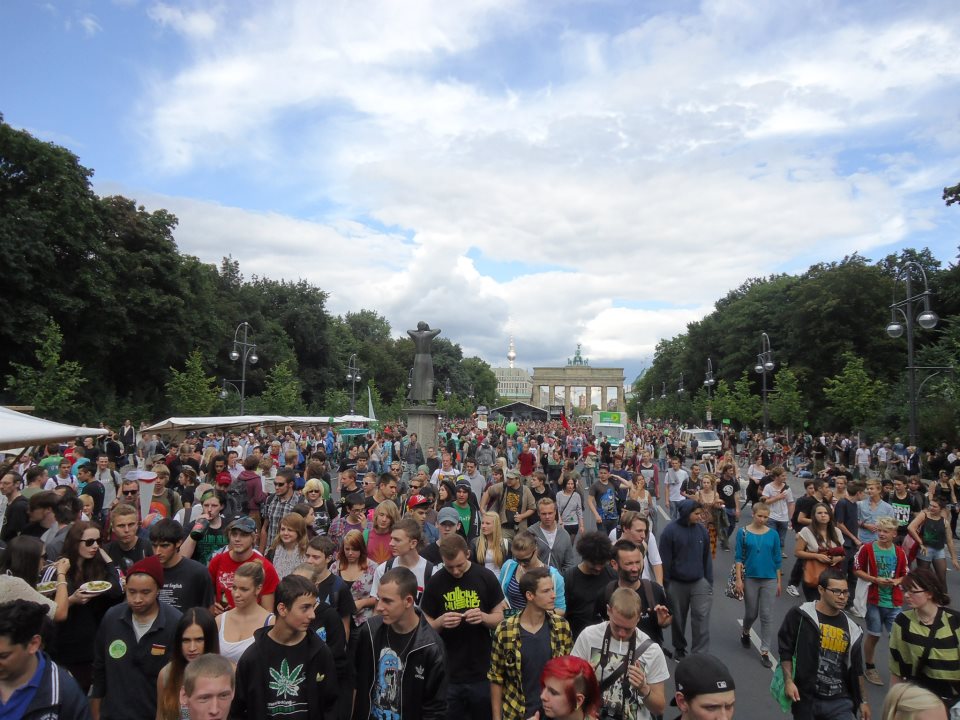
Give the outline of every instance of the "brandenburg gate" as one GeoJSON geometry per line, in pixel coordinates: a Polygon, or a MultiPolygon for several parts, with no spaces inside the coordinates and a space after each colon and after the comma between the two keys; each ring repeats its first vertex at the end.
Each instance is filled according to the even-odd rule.
{"type": "Polygon", "coordinates": [[[572,407],[572,389],[581,387],[585,388],[587,400],[586,405],[589,410],[593,387],[598,387],[600,391],[600,410],[607,410],[607,403],[615,393],[617,411],[625,412],[624,384],[625,377],[623,368],[597,368],[589,365],[589,360],[581,357],[581,348],[578,344],[575,356],[567,361],[567,366],[557,368],[543,367],[534,367],[532,378],[532,403],[543,408],[555,404],[557,389],[563,387],[563,405],[569,411],[572,407]],[[543,388],[547,389],[547,399],[544,403],[543,388]],[[612,394],[608,397],[610,390],[612,394]]]}

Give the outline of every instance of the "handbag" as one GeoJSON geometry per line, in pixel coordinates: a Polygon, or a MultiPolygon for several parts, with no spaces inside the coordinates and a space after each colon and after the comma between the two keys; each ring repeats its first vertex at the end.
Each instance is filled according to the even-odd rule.
{"type": "MultiPolygon", "coordinates": [[[[785,677],[782,663],[778,662],[770,684],[770,693],[773,698],[778,704],[782,712],[786,713],[790,712],[793,702],[785,693],[785,677]]],[[[795,677],[796,669],[796,655],[802,623],[798,626],[791,666],[792,677],[795,677]]]]}
{"type": "MultiPolygon", "coordinates": [[[[737,576],[736,569],[736,563],[732,563],[723,593],[729,598],[739,601],[743,601],[743,593],[737,590],[736,585],[737,576]]],[[[737,543],[743,543],[743,547],[742,558],[746,556],[745,528],[741,528],[739,533],[737,543]]]]}

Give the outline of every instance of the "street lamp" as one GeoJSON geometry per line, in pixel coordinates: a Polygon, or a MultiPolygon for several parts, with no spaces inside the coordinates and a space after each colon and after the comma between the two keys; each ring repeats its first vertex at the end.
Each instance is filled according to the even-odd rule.
{"type": "MultiPolygon", "coordinates": [[[[474,386],[472,383],[469,385],[468,392],[468,397],[472,402],[475,398],[474,386]]],[[[552,404],[553,400],[551,397],[551,402],[552,404]]]]}
{"type": "Polygon", "coordinates": [[[236,384],[232,381],[226,379],[222,379],[222,385],[221,390],[218,394],[221,400],[226,400],[229,395],[227,387],[230,387],[240,395],[241,394],[240,390],[236,384]]]}
{"type": "Polygon", "coordinates": [[[914,321],[924,329],[932,329],[939,323],[939,317],[930,307],[930,298],[931,294],[925,272],[921,265],[913,261],[907,261],[898,271],[894,281],[894,302],[890,305],[891,319],[885,330],[891,338],[900,338],[906,328],[909,408],[909,436],[911,445],[916,447],[918,432],[918,401],[916,383],[916,370],[921,368],[914,366],[914,321]],[[912,285],[912,271],[918,271],[923,281],[923,291],[914,295],[912,285]],[[906,298],[896,301],[896,285],[900,280],[904,280],[906,298]],[[918,306],[922,303],[922,309],[917,315],[918,306]]]}
{"type": "Polygon", "coordinates": [[[446,399],[448,402],[452,394],[451,383],[448,377],[445,382],[444,393],[446,399]]]}
{"type": "Polygon", "coordinates": [[[408,371],[407,388],[408,390],[412,389],[413,370],[412,366],[408,371]]]}
{"type": "Polygon", "coordinates": [[[764,331],[761,334],[761,351],[757,356],[757,363],[754,369],[757,373],[762,375],[763,418],[763,425],[764,433],[768,431],[767,380],[768,373],[772,372],[775,366],[773,359],[773,352],[768,335],[764,331]]]}
{"type": "Polygon", "coordinates": [[[683,374],[681,370],[680,377],[680,378],[677,391],[678,395],[682,395],[684,392],[684,385],[683,374]]]}
{"type": "Polygon", "coordinates": [[[349,357],[346,380],[351,383],[351,393],[350,414],[355,415],[355,384],[361,380],[361,376],[360,369],[357,363],[357,354],[355,353],[349,357]]]}
{"type": "MultiPolygon", "coordinates": [[[[247,364],[253,365],[257,363],[259,358],[256,352],[256,344],[249,341],[249,332],[251,328],[248,322],[244,321],[237,326],[233,341],[233,347],[229,354],[230,360],[234,362],[241,360],[242,366],[239,392],[240,396],[240,414],[244,416],[245,402],[245,377],[247,364]],[[240,329],[243,329],[242,339],[240,339],[240,329]]],[[[224,397],[225,387],[221,391],[221,397],[224,397]]]]}
{"type": "Polygon", "coordinates": [[[661,399],[665,399],[666,397],[666,384],[663,380],[662,385],[661,399]]]}
{"type": "Polygon", "coordinates": [[[707,357],[707,367],[705,379],[703,383],[707,389],[708,395],[708,402],[706,416],[706,420],[708,424],[712,421],[712,387],[716,384],[711,358],[707,357]]]}

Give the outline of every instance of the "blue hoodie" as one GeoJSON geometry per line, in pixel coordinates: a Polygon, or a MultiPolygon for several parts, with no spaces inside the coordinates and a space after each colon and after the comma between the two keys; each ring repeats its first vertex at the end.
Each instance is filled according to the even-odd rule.
{"type": "Polygon", "coordinates": [[[696,502],[688,499],[680,502],[678,519],[669,523],[664,529],[658,541],[658,545],[665,572],[665,581],[692,582],[705,577],[712,586],[713,582],[713,570],[708,531],[701,523],[690,523],[689,516],[697,506],[696,502]]]}

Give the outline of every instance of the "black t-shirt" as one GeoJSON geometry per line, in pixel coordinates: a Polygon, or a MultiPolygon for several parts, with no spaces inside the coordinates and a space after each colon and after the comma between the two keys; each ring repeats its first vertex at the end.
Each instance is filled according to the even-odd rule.
{"type": "Polygon", "coordinates": [[[438,544],[438,541],[434,541],[423,549],[420,553],[421,557],[425,558],[430,563],[434,565],[439,565],[442,561],[438,544]]]}
{"type": "Polygon", "coordinates": [[[736,494],[739,488],[735,478],[720,477],[717,483],[717,491],[727,509],[736,509],[736,494]]]}
{"type": "Polygon", "coordinates": [[[577,565],[564,572],[564,579],[567,611],[565,616],[569,623],[574,637],[578,636],[585,627],[602,622],[604,618],[604,595],[607,585],[616,578],[611,568],[607,567],[598,575],[589,575],[582,572],[577,565]]]}
{"type": "Polygon", "coordinates": [[[213,589],[212,580],[207,568],[194,560],[183,558],[174,566],[163,570],[164,583],[159,592],[159,599],[175,607],[182,613],[189,609],[196,607],[209,608],[213,603],[213,589]]]}
{"type": "Polygon", "coordinates": [[[810,520],[813,506],[820,501],[814,496],[805,494],[796,500],[794,514],[791,519],[794,526],[798,531],[802,529],[798,522],[798,519],[801,512],[810,520]]]}
{"type": "MultiPolygon", "coordinates": [[[[463,613],[472,608],[478,608],[485,613],[489,613],[503,601],[504,597],[496,576],[482,565],[472,562],[462,577],[456,578],[444,569],[437,570],[426,584],[420,604],[422,611],[431,618],[436,618],[448,612],[463,613]]],[[[473,625],[464,621],[455,628],[443,628],[438,631],[446,650],[448,679],[452,682],[476,682],[484,680],[490,665],[491,641],[490,631],[482,624],[473,625]]]]}
{"type": "Polygon", "coordinates": [[[820,636],[818,665],[816,673],[816,684],[815,695],[820,698],[835,698],[849,696],[845,683],[846,656],[849,651],[851,637],[849,631],[847,617],[841,612],[834,616],[830,616],[817,611],[820,624],[820,636]]]}
{"type": "Polygon", "coordinates": [[[123,575],[125,576],[131,566],[144,558],[153,555],[152,547],[149,542],[141,537],[138,537],[135,545],[128,550],[124,550],[116,540],[109,543],[105,549],[107,553],[117,566],[123,575]]]}
{"type": "MultiPolygon", "coordinates": [[[[638,628],[659,645],[663,645],[663,629],[659,625],[657,615],[653,608],[660,604],[669,607],[666,595],[662,586],[655,582],[649,580],[654,606],[650,608],[643,584],[636,590],[641,602],[641,611],[638,628]]],[[[607,585],[604,596],[604,605],[608,607],[611,596],[618,586],[618,581],[614,580],[607,585]]],[[[640,581],[644,583],[649,581],[640,581]]]]}
{"type": "Polygon", "coordinates": [[[3,530],[0,536],[4,542],[8,541],[19,534],[27,525],[29,521],[29,500],[20,494],[16,499],[7,506],[6,515],[6,519],[3,525],[3,530]]]}
{"type": "Polygon", "coordinates": [[[227,522],[221,516],[221,524],[219,528],[213,528],[209,526],[206,528],[200,540],[196,541],[195,549],[193,553],[193,559],[204,565],[208,565],[214,554],[219,550],[227,546],[229,540],[226,529],[227,522]]]}
{"type": "Polygon", "coordinates": [[[543,489],[539,492],[531,488],[531,492],[534,498],[535,504],[539,502],[542,498],[548,498],[555,501],[555,494],[548,486],[544,485],[543,489]]]}
{"type": "Polygon", "coordinates": [[[262,659],[257,665],[264,665],[269,668],[269,674],[273,681],[263,683],[261,691],[265,700],[265,708],[248,708],[256,715],[270,711],[271,716],[282,717],[286,720],[310,720],[310,713],[308,685],[314,678],[303,678],[303,668],[310,666],[311,656],[306,638],[300,643],[290,646],[277,643],[267,635],[263,641],[252,645],[248,652],[258,652],[262,654],[262,659]]]}
{"type": "Polygon", "coordinates": [[[525,710],[524,717],[532,717],[540,708],[540,677],[543,667],[552,657],[549,622],[545,619],[540,629],[535,633],[530,633],[520,625],[521,654],[522,658],[521,667],[522,684],[525,701],[525,710]]]}
{"type": "Polygon", "coordinates": [[[349,585],[338,576],[331,574],[317,585],[319,599],[323,600],[335,610],[341,618],[348,617],[356,613],[355,602],[349,589],[349,585]]]}
{"type": "Polygon", "coordinates": [[[919,513],[922,509],[922,502],[912,493],[908,491],[906,498],[901,499],[897,497],[895,492],[891,492],[887,502],[893,507],[895,517],[898,522],[897,534],[900,538],[907,536],[907,528],[915,513],[919,513]]]}
{"type": "Polygon", "coordinates": [[[98,480],[93,480],[85,485],[81,495],[86,495],[93,498],[94,504],[93,515],[92,520],[96,522],[99,520],[103,508],[105,491],[102,483],[98,480]]]}

